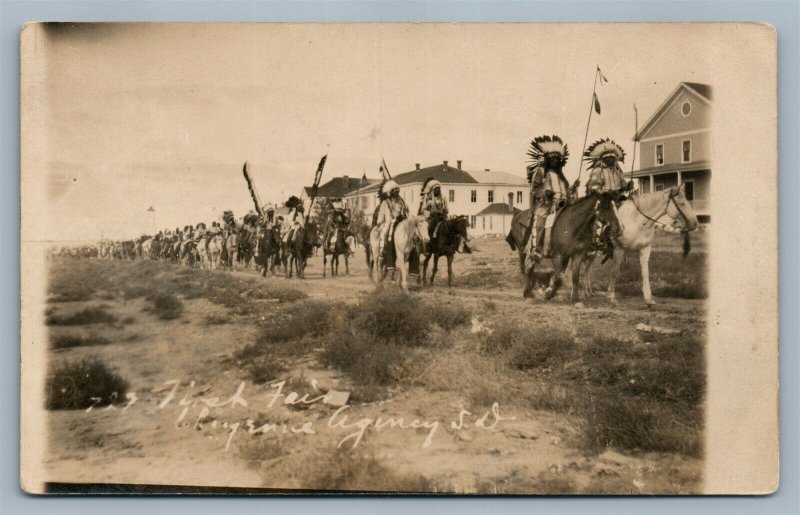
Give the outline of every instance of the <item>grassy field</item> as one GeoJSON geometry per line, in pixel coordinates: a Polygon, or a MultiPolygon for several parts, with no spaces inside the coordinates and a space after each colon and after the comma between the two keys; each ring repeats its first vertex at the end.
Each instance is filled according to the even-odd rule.
{"type": "MultiPolygon", "coordinates": [[[[646,308],[639,292],[637,259],[627,260],[618,290],[621,305],[614,309],[601,297],[587,299],[584,310],[556,302],[522,301],[517,259],[500,238],[475,240],[475,254],[456,258],[454,288],[417,288],[408,296],[390,284],[378,293],[366,278],[362,255],[351,260],[352,277],[321,280],[321,259],[312,259],[306,281],[259,277],[253,272],[205,272],[157,262],[123,262],[61,258],[51,261],[48,303],[44,318],[50,329],[48,389],[52,449],[48,462],[54,480],[102,481],[123,478],[151,483],[161,466],[194,484],[219,483],[221,469],[239,486],[333,490],[498,493],[691,493],[700,488],[703,448],[705,252],[702,237],[694,245],[695,252],[684,261],[667,235],[651,259],[651,281],[660,305],[646,308]],[[175,411],[156,409],[165,394],[164,382],[177,379],[200,391],[225,392],[243,380],[250,399],[268,396],[278,382],[299,398],[347,391],[349,412],[363,420],[390,416],[442,421],[428,448],[420,447],[427,431],[369,428],[355,447],[337,445],[343,434],[330,428],[306,439],[293,434],[239,435],[227,445],[208,424],[231,417],[258,425],[314,423],[322,426],[335,409],[323,403],[267,409],[253,404],[240,411],[216,408],[200,416],[193,404],[188,416],[198,431],[173,429],[175,411]],[[114,417],[113,407],[134,391],[141,416],[114,417]],[[491,421],[496,408],[504,419],[487,431],[474,421],[485,412],[491,421]],[[449,422],[462,411],[473,424],[456,430],[449,422]],[[673,334],[650,333],[635,329],[640,324],[673,329],[673,334]],[[98,471],[111,462],[119,463],[109,477],[98,471]]],[[[608,272],[599,266],[594,280],[601,288],[608,272]]]]}

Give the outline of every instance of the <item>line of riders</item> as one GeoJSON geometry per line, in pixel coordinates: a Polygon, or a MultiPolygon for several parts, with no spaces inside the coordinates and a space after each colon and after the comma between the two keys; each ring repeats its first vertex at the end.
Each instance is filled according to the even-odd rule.
{"type": "MultiPolygon", "coordinates": [[[[267,205],[262,208],[263,216],[251,211],[237,223],[232,211],[225,211],[220,222],[213,222],[209,228],[205,223],[157,232],[154,236],[145,235],[135,240],[100,244],[99,257],[130,259],[139,258],[160,259],[213,269],[222,266],[232,268],[237,261],[247,268],[253,259],[262,273],[273,272],[277,263],[287,267],[286,260],[299,228],[312,235],[304,259],[310,256],[314,247],[322,246],[326,256],[330,254],[338,259],[338,255],[352,256],[355,241],[364,242],[369,262],[369,232],[375,227],[379,233],[381,258],[386,259],[396,225],[408,217],[410,211],[400,194],[400,185],[389,178],[379,188],[379,202],[372,216],[372,224],[359,235],[351,231],[351,218],[349,210],[335,204],[322,238],[317,238],[318,232],[315,222],[306,223],[303,202],[293,195],[284,205],[290,210],[288,216],[275,215],[275,206],[267,205]]],[[[549,257],[554,222],[557,212],[577,198],[578,179],[571,186],[562,172],[569,155],[567,145],[557,136],[544,135],[533,140],[527,154],[531,159],[527,174],[530,190],[531,211],[524,240],[526,247],[524,269],[530,269],[544,257],[549,257]]],[[[447,256],[449,265],[455,252],[469,253],[468,218],[462,215],[451,217],[439,181],[431,177],[424,181],[418,215],[428,221],[428,240],[424,246],[419,242],[419,253],[429,259],[434,256],[434,271],[439,255],[447,256]]],[[[620,165],[626,157],[623,149],[609,138],[596,141],[585,150],[583,158],[588,164],[587,196],[596,193],[613,195],[616,204],[624,200],[633,187],[633,181],[626,181],[620,165]]],[[[599,210],[593,218],[594,228],[593,248],[609,257],[613,251],[614,241],[622,232],[617,216],[600,216],[599,210]]]]}

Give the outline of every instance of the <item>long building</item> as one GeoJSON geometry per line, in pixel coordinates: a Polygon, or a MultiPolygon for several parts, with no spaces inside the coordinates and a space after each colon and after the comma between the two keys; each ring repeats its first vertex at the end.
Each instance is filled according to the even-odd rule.
{"type": "Polygon", "coordinates": [[[712,87],[706,84],[681,82],[634,136],[634,141],[640,142],[639,170],[634,173],[639,182],[639,189],[644,193],[662,190],[685,183],[686,198],[690,201],[700,223],[710,223],[709,193],[711,177],[711,158],[712,138],[711,133],[712,87]]]}
{"type": "MultiPolygon", "coordinates": [[[[463,170],[461,161],[457,161],[454,168],[446,160],[439,164],[423,167],[417,162],[415,169],[396,175],[392,178],[400,185],[400,194],[413,213],[419,209],[421,189],[424,182],[428,177],[433,177],[442,184],[442,193],[448,202],[450,215],[465,215],[469,217],[471,228],[470,233],[474,235],[493,234],[503,234],[508,229],[499,217],[503,213],[512,212],[515,208],[526,209],[528,201],[528,185],[524,177],[504,172],[485,169],[481,171],[463,170]],[[480,214],[491,206],[498,204],[505,205],[509,208],[494,208],[484,215],[480,214]],[[478,220],[482,216],[492,217],[478,220]]],[[[342,197],[345,205],[354,211],[363,211],[370,217],[378,203],[378,195],[381,182],[375,182],[359,189],[353,189],[342,197]]]]}

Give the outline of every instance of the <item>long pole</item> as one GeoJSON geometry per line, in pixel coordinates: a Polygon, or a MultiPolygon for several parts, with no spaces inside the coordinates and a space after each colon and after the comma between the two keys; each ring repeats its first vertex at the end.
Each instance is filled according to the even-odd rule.
{"type": "Polygon", "coordinates": [[[382,156],[382,169],[384,170],[386,178],[391,181],[392,177],[387,166],[384,158],[382,156]]]}
{"type": "Polygon", "coordinates": [[[637,144],[636,135],[638,132],[638,110],[634,102],[635,122],[634,143],[633,152],[633,156],[631,162],[631,171],[630,180],[633,180],[633,175],[635,163],[636,153],[636,146],[637,144]]]}
{"type": "Polygon", "coordinates": [[[309,205],[308,214],[309,218],[311,215],[313,206],[319,185],[327,158],[329,154],[325,154],[321,159],[319,163],[318,168],[315,173],[315,179],[312,188],[311,200],[309,205]]]}
{"type": "Polygon", "coordinates": [[[585,132],[585,136],[583,145],[581,153],[579,157],[580,160],[579,165],[579,173],[578,180],[580,180],[582,172],[583,159],[583,155],[585,151],[588,138],[588,133],[592,114],[595,108],[596,90],[597,77],[600,72],[598,64],[595,72],[593,88],[593,92],[590,105],[590,109],[585,132]]]}

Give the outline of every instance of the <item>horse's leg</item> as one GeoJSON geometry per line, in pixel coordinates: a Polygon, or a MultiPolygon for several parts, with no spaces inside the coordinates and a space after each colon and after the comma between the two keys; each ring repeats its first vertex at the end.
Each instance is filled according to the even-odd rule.
{"type": "Polygon", "coordinates": [[[421,281],[423,285],[427,284],[427,268],[432,254],[426,254],[425,257],[423,264],[423,272],[421,276],[421,281]]]}
{"type": "Polygon", "coordinates": [[[652,247],[649,245],[639,250],[639,258],[642,281],[642,291],[646,304],[651,306],[656,304],[656,302],[652,296],[649,278],[649,260],[652,247]]]}
{"type": "Polygon", "coordinates": [[[396,249],[399,263],[397,263],[399,269],[400,275],[400,286],[404,292],[408,292],[408,256],[406,252],[401,252],[400,249],[396,249]]]}
{"type": "Polygon", "coordinates": [[[345,254],[344,256],[346,271],[346,276],[349,277],[349,258],[348,254],[345,254]]]}
{"type": "Polygon", "coordinates": [[[448,286],[452,288],[452,265],[454,257],[454,254],[448,254],[446,257],[447,261],[448,273],[448,286]]]}
{"type": "Polygon", "coordinates": [[[520,271],[521,275],[525,276],[526,275],[525,270],[525,265],[526,255],[523,249],[520,247],[518,250],[519,263],[520,271]]]}
{"type": "Polygon", "coordinates": [[[583,291],[586,298],[593,296],[595,292],[593,288],[592,277],[593,266],[595,262],[596,258],[596,253],[592,254],[587,254],[586,258],[584,261],[585,265],[583,269],[583,291]]]}
{"type": "Polygon", "coordinates": [[[570,301],[576,305],[576,307],[580,307],[584,306],[580,302],[580,283],[581,269],[583,266],[584,262],[587,258],[587,254],[585,253],[573,256],[571,262],[572,287],[570,295],[570,301]]]}
{"type": "Polygon", "coordinates": [[[550,280],[549,286],[545,291],[545,299],[549,300],[553,298],[557,292],[562,282],[562,274],[569,262],[569,257],[555,256],[553,260],[554,268],[553,275],[550,280]]]}
{"type": "Polygon", "coordinates": [[[429,282],[429,285],[433,286],[435,276],[438,270],[438,260],[442,256],[438,254],[434,254],[433,257],[433,265],[429,282]]]}
{"type": "Polygon", "coordinates": [[[617,303],[615,292],[615,287],[617,279],[620,273],[621,266],[625,256],[625,251],[617,247],[613,252],[612,270],[610,275],[608,289],[608,298],[612,305],[616,305],[617,303]]]}

